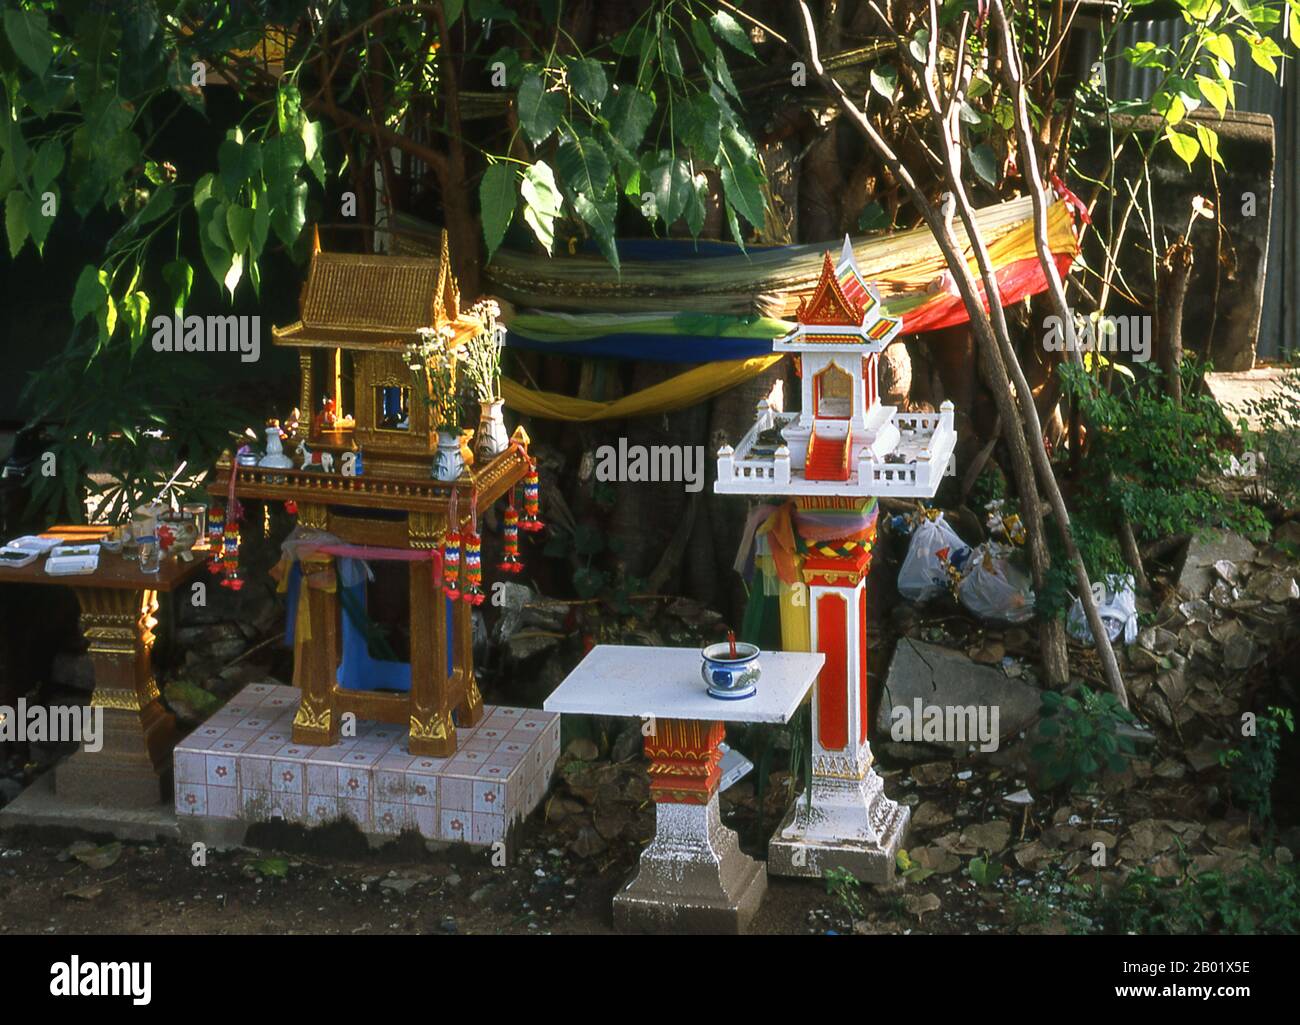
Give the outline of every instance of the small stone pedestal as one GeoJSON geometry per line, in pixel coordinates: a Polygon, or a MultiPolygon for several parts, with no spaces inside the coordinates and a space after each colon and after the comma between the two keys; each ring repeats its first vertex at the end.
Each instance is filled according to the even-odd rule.
{"type": "Polygon", "coordinates": [[[684,932],[736,934],[746,932],[767,888],[765,866],[740,852],[735,832],[721,824],[718,802],[720,744],[726,735],[722,722],[659,721],[655,735],[646,738],[645,749],[650,762],[651,793],[656,803],[656,838],[642,853],[638,874],[613,900],[614,927],[624,932],[684,932]]]}

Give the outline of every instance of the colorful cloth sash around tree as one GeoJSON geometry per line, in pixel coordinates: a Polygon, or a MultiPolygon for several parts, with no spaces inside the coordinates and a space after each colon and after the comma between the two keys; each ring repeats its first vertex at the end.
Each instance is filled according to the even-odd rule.
{"type": "Polygon", "coordinates": [[[797,560],[810,552],[835,557],[849,554],[863,543],[869,547],[875,536],[878,506],[875,498],[866,498],[853,509],[800,509],[794,499],[778,505],[767,503],[755,507],[748,518],[734,564],[735,569],[747,580],[752,572],[754,551],[759,538],[764,539],[778,577],[783,584],[791,585],[799,581],[797,560]]]}
{"type": "MultiPolygon", "coordinates": [[[[702,402],[764,372],[781,358],[771,352],[771,341],[793,329],[794,323],[769,317],[744,317],[690,313],[604,314],[583,315],[549,312],[520,312],[508,317],[506,344],[514,349],[588,358],[640,359],[702,364],[658,384],[611,401],[589,400],[533,389],[505,377],[502,382],[505,404],[516,412],[552,419],[581,422],[666,413],[702,402]]],[[[900,267],[874,282],[882,289],[886,313],[903,318],[903,334],[923,333],[966,323],[970,317],[943,262],[933,252],[900,267]]],[[[1047,289],[1035,246],[1031,216],[988,243],[989,252],[1004,307],[1047,289]]],[[[1063,198],[1048,210],[1048,240],[1059,274],[1068,274],[1078,249],[1070,203],[1063,198]]],[[[969,260],[987,310],[988,302],[973,257],[969,260]]]]}

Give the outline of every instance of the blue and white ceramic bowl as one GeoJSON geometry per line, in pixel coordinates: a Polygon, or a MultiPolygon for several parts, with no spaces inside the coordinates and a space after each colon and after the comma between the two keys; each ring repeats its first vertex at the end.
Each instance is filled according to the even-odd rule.
{"type": "Polygon", "coordinates": [[[743,642],[735,642],[736,655],[732,657],[730,641],[705,646],[702,650],[702,677],[711,696],[726,700],[745,698],[755,694],[761,670],[759,661],[760,649],[755,645],[743,642]]]}

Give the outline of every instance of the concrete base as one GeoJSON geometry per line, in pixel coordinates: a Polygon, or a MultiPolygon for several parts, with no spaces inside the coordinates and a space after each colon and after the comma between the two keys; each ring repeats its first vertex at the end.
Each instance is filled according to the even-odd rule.
{"type": "Polygon", "coordinates": [[[0,830],[21,826],[52,827],[79,830],[94,834],[110,834],[119,840],[136,841],[174,840],[179,838],[178,821],[172,804],[157,803],[149,807],[124,808],[105,804],[89,803],[56,792],[53,772],[48,772],[39,778],[12,802],[0,810],[0,830]]]}
{"type": "Polygon", "coordinates": [[[721,824],[716,792],[706,805],[662,803],[656,805],[656,837],[643,853],[637,874],[613,900],[614,927],[621,932],[739,934],[746,932],[767,889],[766,867],[740,852],[735,832],[721,824]]]}
{"type": "Polygon", "coordinates": [[[881,779],[871,768],[861,781],[814,776],[811,807],[806,794],[797,799],[768,844],[768,871],[775,875],[822,878],[828,870],[842,867],[861,881],[878,885],[888,884],[895,876],[895,860],[910,822],[910,809],[885,797],[881,779]]]}

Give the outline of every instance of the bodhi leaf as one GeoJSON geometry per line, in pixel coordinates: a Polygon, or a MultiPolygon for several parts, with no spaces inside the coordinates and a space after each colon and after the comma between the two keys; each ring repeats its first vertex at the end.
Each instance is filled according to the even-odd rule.
{"type": "Polygon", "coordinates": [[[723,132],[720,154],[720,174],[729,207],[733,207],[758,229],[762,227],[766,217],[762,175],[757,166],[757,160],[752,144],[733,127],[728,126],[723,132]]]}
{"type": "Polygon", "coordinates": [[[100,279],[98,268],[88,264],[82,270],[75,285],[72,300],[72,312],[75,323],[79,322],[101,306],[107,293],[100,279]]]}
{"type": "Polygon", "coordinates": [[[271,210],[271,225],[277,236],[287,245],[291,245],[297,240],[306,222],[306,204],[308,189],[306,181],[297,180],[281,195],[271,210]]]}
{"type": "Polygon", "coordinates": [[[530,71],[525,74],[517,96],[518,111],[520,123],[530,142],[536,145],[548,139],[558,126],[564,110],[564,100],[560,92],[546,91],[541,75],[534,71],[530,71]]]}
{"type": "Polygon", "coordinates": [[[720,38],[736,49],[751,57],[757,56],[748,35],[732,15],[724,11],[718,10],[710,20],[711,25],[720,38]]]}
{"type": "Polygon", "coordinates": [[[633,87],[623,86],[616,91],[608,109],[610,132],[616,140],[629,150],[635,150],[641,143],[655,113],[655,103],[649,96],[633,87]]]}
{"type": "Polygon", "coordinates": [[[31,206],[29,199],[20,189],[13,189],[5,199],[5,225],[11,259],[16,257],[23,247],[29,235],[28,222],[31,206]]]}
{"type": "Polygon", "coordinates": [[[661,151],[659,160],[649,171],[649,184],[655,198],[656,213],[664,220],[665,226],[671,226],[684,212],[692,186],[691,173],[686,161],[679,157],[674,157],[669,151],[661,151]]]}
{"type": "Polygon", "coordinates": [[[39,78],[44,76],[52,58],[54,47],[54,40],[49,31],[45,14],[38,10],[19,10],[9,9],[4,12],[3,21],[6,35],[15,55],[39,78]]]}
{"type": "Polygon", "coordinates": [[[543,161],[539,161],[526,168],[521,186],[521,195],[524,201],[524,220],[549,254],[554,250],[554,222],[561,212],[561,200],[552,169],[543,161]]]}
{"type": "Polygon", "coordinates": [[[325,186],[325,168],[321,151],[322,127],[320,123],[304,120],[301,133],[306,163],[321,186],[325,186]]]}
{"type": "Polygon", "coordinates": [[[998,162],[996,153],[988,143],[982,143],[970,149],[969,156],[971,166],[980,179],[992,186],[996,186],[998,178],[998,162]]]}
{"type": "Polygon", "coordinates": [[[887,99],[892,99],[897,87],[897,70],[891,65],[885,64],[871,70],[870,77],[870,82],[873,90],[887,99]]]}
{"type": "Polygon", "coordinates": [[[608,91],[608,83],[604,69],[598,61],[588,58],[583,58],[572,63],[568,70],[569,79],[575,93],[582,100],[594,106],[599,106],[603,101],[608,91]]]}
{"type": "Polygon", "coordinates": [[[1164,138],[1168,141],[1175,154],[1187,164],[1190,169],[1201,148],[1196,138],[1191,135],[1177,132],[1171,128],[1166,130],[1164,138]]]}
{"type": "Polygon", "coordinates": [[[512,220],[516,201],[515,185],[516,175],[512,167],[503,161],[489,165],[480,184],[479,193],[481,216],[485,242],[487,247],[489,261],[501,244],[512,220]]]}
{"type": "Polygon", "coordinates": [[[571,194],[584,193],[590,196],[603,194],[611,174],[609,161],[602,148],[593,136],[576,134],[567,136],[558,148],[556,155],[557,170],[571,194]]]}
{"type": "Polygon", "coordinates": [[[174,310],[178,313],[182,311],[187,301],[191,290],[193,279],[193,269],[189,262],[183,259],[177,259],[170,262],[163,267],[162,274],[164,280],[172,290],[174,310]]]}
{"type": "Polygon", "coordinates": [[[615,241],[615,217],[617,209],[617,192],[611,188],[605,199],[597,201],[585,194],[579,194],[574,201],[574,206],[578,214],[592,231],[603,254],[616,271],[620,268],[620,262],[615,241]]]}

